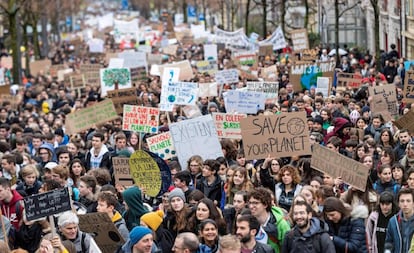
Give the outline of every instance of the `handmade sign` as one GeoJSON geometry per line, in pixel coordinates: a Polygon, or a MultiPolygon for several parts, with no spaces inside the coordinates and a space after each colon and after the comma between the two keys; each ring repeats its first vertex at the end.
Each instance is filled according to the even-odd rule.
{"type": "Polygon", "coordinates": [[[101,85],[100,82],[100,71],[98,70],[96,71],[91,71],[85,72],[83,73],[85,80],[86,84],[98,87],[101,85]]]}
{"type": "Polygon", "coordinates": [[[30,63],[30,72],[35,76],[41,72],[43,72],[43,73],[47,72],[52,64],[50,60],[48,59],[44,59],[46,60],[39,60],[31,62],[30,63]]]}
{"type": "Polygon", "coordinates": [[[350,89],[359,88],[362,84],[362,77],[360,74],[348,73],[340,72],[336,72],[336,78],[337,82],[336,87],[339,88],[350,89]]]}
{"type": "Polygon", "coordinates": [[[217,61],[217,45],[215,44],[205,44],[203,45],[204,49],[204,60],[207,61],[217,61]]]}
{"type": "Polygon", "coordinates": [[[130,68],[145,67],[146,71],[147,70],[147,66],[146,53],[142,52],[130,51],[123,51],[125,52],[118,53],[118,57],[122,59],[123,59],[123,68],[130,68]]]}
{"type": "Polygon", "coordinates": [[[404,98],[406,103],[413,103],[414,101],[414,71],[412,70],[408,71],[407,71],[405,76],[404,83],[404,98]]]}
{"type": "Polygon", "coordinates": [[[226,70],[218,71],[215,76],[215,81],[216,79],[217,84],[226,84],[235,83],[239,82],[239,74],[237,69],[228,69],[226,70]]]}
{"type": "Polygon", "coordinates": [[[213,82],[215,83],[199,83],[199,91],[198,96],[201,97],[217,96],[218,94],[217,87],[218,89],[217,83],[213,82]]]}
{"type": "Polygon", "coordinates": [[[158,133],[159,113],[159,109],[152,107],[148,107],[129,105],[124,104],[122,130],[128,131],[132,131],[146,133],[158,133]]]}
{"type": "Polygon", "coordinates": [[[101,83],[101,96],[106,96],[108,91],[110,90],[126,88],[131,88],[132,86],[131,81],[130,70],[127,68],[109,68],[105,69],[101,69],[100,71],[101,83]]]}
{"type": "Polygon", "coordinates": [[[177,82],[179,78],[179,74],[181,70],[178,68],[166,68],[163,73],[161,81],[162,86],[160,99],[160,103],[159,107],[161,111],[172,111],[173,109],[174,104],[169,101],[167,91],[170,83],[175,82],[177,82]]]}
{"type": "Polygon", "coordinates": [[[117,228],[110,218],[106,213],[95,212],[81,215],[78,215],[79,221],[79,229],[83,232],[88,233],[92,235],[95,241],[102,253],[111,253],[116,252],[118,248],[122,246],[126,242],[120,234],[117,228]]]}
{"type": "Polygon", "coordinates": [[[259,56],[272,56],[273,52],[273,45],[271,44],[265,45],[267,44],[264,44],[259,46],[259,56]]]}
{"type": "Polygon", "coordinates": [[[290,32],[291,34],[291,38],[293,46],[293,50],[295,51],[299,51],[310,48],[309,47],[308,34],[307,29],[295,29],[290,32]]]}
{"type": "Polygon", "coordinates": [[[184,113],[187,118],[195,118],[201,116],[202,116],[202,114],[200,108],[196,105],[186,105],[188,106],[184,106],[182,109],[184,113]]]}
{"type": "Polygon", "coordinates": [[[112,120],[117,118],[118,115],[111,100],[105,100],[90,106],[82,109],[71,113],[66,116],[65,127],[66,133],[70,135],[81,132],[102,123],[105,123],[112,120]]]}
{"type": "Polygon", "coordinates": [[[414,133],[414,112],[410,110],[411,111],[409,111],[397,120],[393,122],[396,127],[397,125],[398,129],[408,129],[410,133],[414,133]]]}
{"type": "Polygon", "coordinates": [[[257,79],[258,72],[257,71],[258,61],[257,56],[255,52],[235,52],[233,56],[233,60],[236,65],[237,65],[239,70],[240,70],[240,75],[246,78],[251,79],[257,79]]]}
{"type": "Polygon", "coordinates": [[[370,104],[370,108],[373,113],[382,114],[385,120],[389,121],[392,119],[396,119],[399,115],[399,111],[396,91],[395,84],[387,84],[389,85],[377,86],[369,87],[369,95],[373,98],[370,104]]]}
{"type": "Polygon", "coordinates": [[[170,168],[166,162],[164,161],[166,160],[161,158],[161,157],[154,153],[149,151],[146,151],[154,160],[157,164],[160,170],[161,176],[161,188],[157,196],[157,197],[162,196],[163,193],[168,192],[169,188],[173,184],[172,179],[170,168]]]}
{"type": "Polygon", "coordinates": [[[314,144],[313,149],[311,163],[311,167],[325,173],[333,178],[341,177],[344,182],[361,191],[365,192],[366,186],[367,181],[369,173],[369,168],[363,164],[345,156],[339,153],[317,144],[314,144]]]}
{"type": "Polygon", "coordinates": [[[137,90],[136,88],[127,88],[125,89],[120,89],[116,90],[108,91],[107,96],[109,98],[112,100],[116,111],[119,114],[123,113],[123,110],[124,104],[133,105],[138,105],[138,101],[137,90]]]}
{"type": "Polygon", "coordinates": [[[261,71],[262,79],[263,77],[265,81],[277,81],[278,79],[278,71],[276,65],[273,65],[262,69],[261,71]]]}
{"type": "Polygon", "coordinates": [[[317,83],[315,91],[317,93],[321,91],[324,97],[328,97],[330,94],[330,78],[328,77],[317,77],[317,83]]]}
{"type": "Polygon", "coordinates": [[[233,32],[230,32],[216,28],[215,35],[215,42],[217,43],[221,43],[231,47],[238,48],[246,48],[250,46],[250,43],[242,28],[237,30],[233,32]]]}
{"type": "Polygon", "coordinates": [[[187,60],[183,61],[182,61],[174,63],[161,65],[159,67],[159,71],[162,77],[165,67],[166,68],[179,68],[180,70],[178,80],[181,81],[187,81],[193,78],[194,75],[193,72],[190,62],[187,60]]]}
{"type": "Polygon", "coordinates": [[[148,80],[147,77],[147,72],[146,67],[137,67],[135,68],[130,68],[131,78],[132,83],[136,85],[134,86],[138,86],[137,83],[141,81],[145,81],[144,82],[148,80]]]}
{"type": "Polygon", "coordinates": [[[169,103],[180,105],[191,105],[196,103],[198,95],[198,83],[186,82],[168,82],[166,88],[167,86],[167,90],[162,91],[167,97],[169,103]]]}
{"type": "Polygon", "coordinates": [[[4,95],[8,96],[11,95],[10,89],[10,85],[0,85],[0,95],[4,95]]]}
{"type": "Polygon", "coordinates": [[[223,95],[226,111],[232,113],[236,113],[256,114],[258,110],[264,110],[266,97],[263,92],[244,91],[236,90],[230,90],[222,94],[223,95]]]}
{"type": "Polygon", "coordinates": [[[308,155],[311,154],[311,150],[309,140],[309,132],[307,124],[306,114],[303,112],[292,112],[283,114],[263,116],[263,115],[246,117],[240,120],[243,145],[247,161],[248,160],[259,159],[263,159],[269,156],[280,158],[285,157],[308,155]]]}
{"type": "Polygon", "coordinates": [[[146,141],[148,145],[149,150],[165,160],[175,157],[176,157],[176,153],[170,133],[171,132],[164,132],[157,135],[146,138],[146,141]]]}
{"type": "Polygon", "coordinates": [[[146,195],[153,197],[157,196],[161,188],[161,175],[160,170],[157,164],[151,156],[146,152],[142,150],[136,150],[131,156],[129,160],[130,170],[131,175],[134,180],[136,185],[137,185],[144,191],[146,195]]]}
{"type": "Polygon", "coordinates": [[[66,187],[64,188],[33,195],[28,196],[24,198],[24,208],[25,206],[26,220],[30,221],[56,214],[66,211],[72,210],[71,201],[68,188],[66,187]]]}
{"type": "Polygon", "coordinates": [[[276,30],[273,32],[271,36],[264,40],[259,42],[259,45],[272,44],[273,46],[273,50],[277,50],[285,48],[287,44],[285,39],[283,31],[281,27],[282,26],[278,26],[276,30]]]}
{"type": "Polygon", "coordinates": [[[218,65],[216,61],[216,60],[208,60],[203,61],[197,61],[196,63],[197,71],[200,73],[207,73],[210,75],[214,75],[218,70],[218,65]]]}
{"type": "Polygon", "coordinates": [[[188,159],[194,155],[199,155],[204,159],[215,159],[223,155],[220,143],[218,139],[217,132],[211,114],[199,117],[170,124],[170,132],[174,146],[177,152],[178,159],[182,168],[186,168],[188,159]]]}
{"type": "Polygon", "coordinates": [[[99,72],[101,68],[102,68],[104,67],[100,64],[81,64],[79,68],[81,73],[89,72],[93,72],[95,71],[99,72]]]}
{"type": "Polygon", "coordinates": [[[260,92],[264,93],[265,95],[266,101],[264,102],[269,103],[275,103],[275,105],[278,101],[278,98],[279,82],[247,82],[246,85],[247,90],[251,91],[260,92]]]}
{"type": "Polygon", "coordinates": [[[122,185],[126,187],[134,186],[134,182],[130,173],[129,161],[129,157],[122,157],[118,156],[116,157],[112,157],[112,161],[113,169],[114,173],[115,183],[118,184],[122,185]]]}
{"type": "Polygon", "coordinates": [[[51,77],[57,77],[57,74],[59,70],[61,70],[66,69],[66,65],[62,64],[58,64],[56,65],[51,65],[49,69],[49,74],[50,72],[51,77]]]}
{"type": "Polygon", "coordinates": [[[110,69],[115,68],[119,69],[124,67],[124,59],[120,58],[111,58],[110,60],[107,68],[110,69]]]}
{"type": "Polygon", "coordinates": [[[70,75],[70,80],[71,88],[74,89],[80,89],[85,87],[86,85],[85,76],[82,74],[73,74],[75,75],[70,75]]]}
{"type": "Polygon", "coordinates": [[[333,81],[334,72],[336,64],[335,61],[329,61],[329,62],[309,63],[296,63],[292,65],[290,75],[289,73],[290,83],[294,85],[294,90],[297,91],[304,89],[304,88],[309,90],[311,86],[316,86],[317,82],[317,76],[324,77],[330,77],[333,81]]]}
{"type": "Polygon", "coordinates": [[[241,139],[242,138],[241,134],[240,121],[242,118],[246,118],[248,116],[245,114],[236,114],[216,113],[212,113],[213,120],[214,120],[217,131],[217,134],[219,138],[241,139]]]}

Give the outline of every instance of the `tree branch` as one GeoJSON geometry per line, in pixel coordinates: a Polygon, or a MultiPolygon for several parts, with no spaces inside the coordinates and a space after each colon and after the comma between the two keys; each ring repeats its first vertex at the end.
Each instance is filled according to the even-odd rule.
{"type": "Polygon", "coordinates": [[[361,1],[359,1],[357,2],[351,6],[345,9],[341,12],[339,13],[338,17],[340,17],[346,12],[352,9],[357,6],[357,5],[361,3],[361,1]]]}

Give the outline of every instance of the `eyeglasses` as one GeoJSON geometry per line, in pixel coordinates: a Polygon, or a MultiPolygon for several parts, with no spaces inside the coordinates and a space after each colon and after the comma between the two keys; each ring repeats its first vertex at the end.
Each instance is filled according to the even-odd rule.
{"type": "Polygon", "coordinates": [[[248,204],[251,205],[257,206],[258,205],[262,203],[258,201],[249,201],[248,204]]]}
{"type": "Polygon", "coordinates": [[[190,167],[197,167],[201,165],[198,164],[190,164],[190,167]]]}

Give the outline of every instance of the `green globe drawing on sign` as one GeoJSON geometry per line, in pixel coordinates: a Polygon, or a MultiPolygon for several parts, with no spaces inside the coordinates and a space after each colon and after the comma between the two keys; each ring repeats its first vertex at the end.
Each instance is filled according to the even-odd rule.
{"type": "Polygon", "coordinates": [[[130,76],[129,69],[125,68],[121,68],[119,69],[106,69],[103,73],[103,77],[102,79],[105,85],[106,86],[111,87],[117,82],[119,86],[124,86],[129,84],[131,80],[130,81],[130,76]]]}

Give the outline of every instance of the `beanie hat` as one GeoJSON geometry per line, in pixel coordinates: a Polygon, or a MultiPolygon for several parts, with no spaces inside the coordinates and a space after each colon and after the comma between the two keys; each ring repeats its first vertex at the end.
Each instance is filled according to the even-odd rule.
{"type": "Polygon", "coordinates": [[[319,123],[317,124],[323,125],[323,119],[320,115],[316,115],[314,119],[313,120],[314,123],[319,123]]]}
{"type": "Polygon", "coordinates": [[[152,232],[149,228],[141,226],[135,226],[130,233],[130,242],[133,246],[134,245],[138,242],[145,236],[148,234],[152,234],[152,232]]]}
{"type": "Polygon", "coordinates": [[[162,210],[158,210],[156,211],[147,213],[141,216],[140,220],[144,222],[147,225],[154,231],[156,231],[163,221],[164,212],[162,210]]]}
{"type": "Polygon", "coordinates": [[[370,110],[370,107],[368,106],[363,106],[362,111],[362,113],[367,112],[371,111],[370,110]]]}
{"type": "Polygon", "coordinates": [[[181,198],[184,202],[186,202],[186,198],[184,193],[180,188],[176,188],[170,192],[168,198],[169,202],[171,202],[172,198],[177,197],[181,198]]]}

